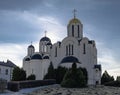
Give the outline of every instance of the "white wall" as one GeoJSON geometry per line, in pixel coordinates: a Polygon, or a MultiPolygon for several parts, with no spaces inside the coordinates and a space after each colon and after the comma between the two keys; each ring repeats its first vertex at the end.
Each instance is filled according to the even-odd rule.
{"type": "Polygon", "coordinates": [[[0,74],[0,78],[4,79],[8,81],[11,81],[12,77],[13,68],[9,67],[3,66],[0,65],[0,70],[1,68],[0,74]],[[6,75],[6,70],[8,70],[8,73],[6,75]]]}

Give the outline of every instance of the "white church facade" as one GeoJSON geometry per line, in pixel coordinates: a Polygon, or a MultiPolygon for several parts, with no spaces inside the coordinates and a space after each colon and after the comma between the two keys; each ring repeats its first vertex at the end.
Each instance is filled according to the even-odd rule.
{"type": "Polygon", "coordinates": [[[59,66],[63,66],[69,68],[70,68],[75,61],[77,63],[77,67],[85,67],[88,73],[88,85],[93,85],[102,83],[101,82],[101,65],[98,65],[97,62],[97,52],[96,45],[94,40],[90,40],[86,37],[83,37],[83,25],[80,20],[75,17],[69,21],[67,28],[67,37],[66,37],[60,42],[59,42],[52,44],[50,38],[46,37],[46,36],[40,39],[39,46],[39,52],[35,52],[35,49],[33,45],[28,46],[27,56],[23,58],[23,69],[26,71],[27,75],[28,76],[35,73],[37,81],[38,80],[42,80],[47,72],[47,71],[51,61],[53,65],[55,69],[56,68],[59,66]]]}

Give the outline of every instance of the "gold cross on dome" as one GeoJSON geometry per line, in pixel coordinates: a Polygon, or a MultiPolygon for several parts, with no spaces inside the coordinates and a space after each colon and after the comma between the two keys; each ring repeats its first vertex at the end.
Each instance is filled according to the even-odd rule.
{"type": "Polygon", "coordinates": [[[76,17],[76,14],[77,10],[75,9],[73,10],[74,18],[76,17]]]}

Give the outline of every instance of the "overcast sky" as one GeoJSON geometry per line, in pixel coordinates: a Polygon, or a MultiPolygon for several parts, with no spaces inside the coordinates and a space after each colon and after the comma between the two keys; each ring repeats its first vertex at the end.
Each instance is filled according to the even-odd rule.
{"type": "Polygon", "coordinates": [[[84,36],[88,37],[91,40],[95,40],[98,52],[98,64],[102,64],[102,71],[107,70],[110,74],[115,76],[120,75],[120,21],[120,0],[0,0],[0,61],[5,61],[8,59],[15,63],[17,65],[21,67],[22,67],[22,60],[25,55],[26,57],[27,49],[27,47],[31,44],[31,40],[36,49],[37,52],[38,50],[39,42],[40,38],[44,36],[44,32],[46,29],[47,33],[47,37],[51,38],[53,44],[54,42],[60,41],[65,37],[67,36],[67,25],[69,21],[69,20],[73,18],[73,9],[77,9],[76,17],[79,18],[83,25],[83,30],[84,36]]]}

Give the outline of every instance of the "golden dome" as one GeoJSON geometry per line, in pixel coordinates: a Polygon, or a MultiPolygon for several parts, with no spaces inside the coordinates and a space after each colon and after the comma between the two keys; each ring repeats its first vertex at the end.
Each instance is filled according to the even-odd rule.
{"type": "Polygon", "coordinates": [[[68,25],[72,24],[73,23],[81,23],[81,21],[79,19],[75,18],[74,18],[70,20],[68,25]]]}

